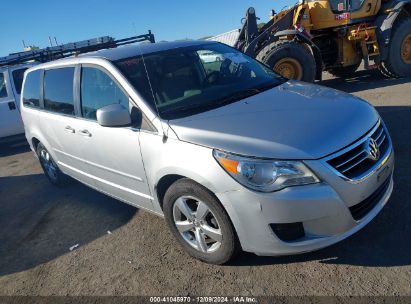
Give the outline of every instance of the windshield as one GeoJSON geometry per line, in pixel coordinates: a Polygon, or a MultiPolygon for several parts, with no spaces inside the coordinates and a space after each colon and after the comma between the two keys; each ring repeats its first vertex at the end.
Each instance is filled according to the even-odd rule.
{"type": "Polygon", "coordinates": [[[154,111],[158,112],[159,116],[164,119],[175,119],[199,113],[223,106],[256,94],[285,82],[285,79],[276,74],[268,68],[240,52],[223,44],[212,43],[170,50],[144,55],[144,62],[141,55],[114,62],[117,66],[154,111]],[[148,82],[147,73],[150,80],[148,82]]]}

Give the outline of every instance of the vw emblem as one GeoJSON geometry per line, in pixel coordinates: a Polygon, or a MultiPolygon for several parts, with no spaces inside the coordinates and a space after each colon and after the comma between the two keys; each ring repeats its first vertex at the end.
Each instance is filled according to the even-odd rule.
{"type": "Polygon", "coordinates": [[[379,147],[377,143],[373,138],[370,138],[366,141],[365,146],[365,150],[368,155],[368,158],[374,161],[378,160],[380,156],[380,154],[379,147]]]}

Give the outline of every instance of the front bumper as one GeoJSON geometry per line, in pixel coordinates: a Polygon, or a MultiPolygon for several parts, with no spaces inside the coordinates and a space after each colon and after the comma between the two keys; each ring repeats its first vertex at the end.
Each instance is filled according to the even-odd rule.
{"type": "Polygon", "coordinates": [[[228,212],[238,234],[243,250],[261,255],[287,255],[303,253],[323,248],[336,243],[354,234],[370,222],[383,208],[388,201],[393,190],[393,178],[394,156],[392,150],[384,165],[361,183],[351,184],[337,176],[319,161],[306,162],[318,175],[324,182],[318,184],[287,188],[277,192],[269,193],[259,193],[245,189],[216,194],[228,212]],[[292,241],[281,240],[272,229],[270,224],[301,223],[305,233],[303,237],[292,241]],[[385,181],[387,185],[374,201],[370,209],[357,221],[352,212],[353,207],[373,196],[377,190],[383,186],[385,181]]]}

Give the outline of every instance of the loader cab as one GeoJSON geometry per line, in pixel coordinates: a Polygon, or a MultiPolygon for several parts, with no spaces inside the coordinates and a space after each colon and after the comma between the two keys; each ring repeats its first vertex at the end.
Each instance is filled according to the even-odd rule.
{"type": "Polygon", "coordinates": [[[377,15],[381,7],[381,0],[349,0],[350,19],[355,22],[358,19],[366,18],[371,17],[377,15]]]}
{"type": "Polygon", "coordinates": [[[381,0],[376,1],[374,0],[312,0],[308,2],[308,7],[311,23],[311,30],[318,30],[343,26],[362,21],[369,17],[375,16],[381,8],[381,0]]]}
{"type": "Polygon", "coordinates": [[[335,14],[339,14],[347,11],[348,7],[348,0],[329,0],[329,4],[331,11],[335,14]]]}
{"type": "Polygon", "coordinates": [[[359,14],[365,16],[370,16],[374,15],[380,6],[382,1],[368,0],[329,0],[329,4],[331,9],[334,14],[339,14],[343,13],[348,12],[352,14],[359,14]]]}

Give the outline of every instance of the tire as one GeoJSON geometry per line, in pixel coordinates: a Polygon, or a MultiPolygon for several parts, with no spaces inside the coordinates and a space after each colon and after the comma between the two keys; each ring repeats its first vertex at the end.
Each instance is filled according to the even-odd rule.
{"type": "Polygon", "coordinates": [[[387,59],[383,63],[386,71],[388,75],[392,75],[394,77],[402,77],[411,76],[411,51],[407,52],[408,55],[406,59],[403,58],[403,43],[409,40],[411,45],[411,18],[406,19],[402,20],[394,27],[389,48],[387,59]]]}
{"type": "Polygon", "coordinates": [[[301,75],[291,76],[289,78],[297,80],[301,80],[307,82],[314,82],[316,73],[316,64],[315,59],[313,55],[309,49],[304,45],[300,43],[293,41],[278,41],[263,48],[257,55],[256,59],[265,64],[278,73],[287,78],[287,74],[292,75],[292,73],[283,73],[276,68],[281,61],[285,61],[289,60],[297,62],[301,67],[301,75]]]}
{"type": "Polygon", "coordinates": [[[52,184],[60,187],[66,184],[68,180],[67,176],[61,172],[57,165],[47,150],[42,143],[39,143],[36,148],[36,152],[45,175],[52,184]]]}
{"type": "Polygon", "coordinates": [[[240,245],[236,233],[228,215],[214,194],[204,187],[189,179],[184,178],[177,181],[167,190],[164,199],[163,209],[166,221],[173,235],[186,252],[193,257],[207,263],[220,265],[226,263],[234,258],[240,250],[240,245]],[[203,240],[198,243],[197,239],[203,240]],[[179,226],[180,230],[176,227],[179,226]]]}
{"type": "Polygon", "coordinates": [[[396,76],[388,71],[387,67],[386,66],[385,62],[381,62],[378,66],[378,68],[380,72],[384,77],[389,78],[396,78],[396,76]]]}
{"type": "Polygon", "coordinates": [[[342,67],[338,67],[330,69],[328,72],[334,76],[341,78],[348,78],[352,76],[356,72],[359,67],[361,63],[360,61],[359,63],[351,66],[342,67]]]}

